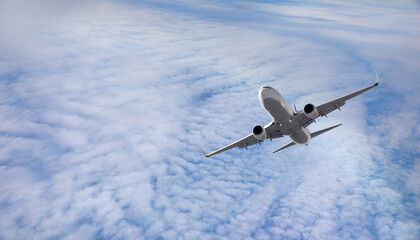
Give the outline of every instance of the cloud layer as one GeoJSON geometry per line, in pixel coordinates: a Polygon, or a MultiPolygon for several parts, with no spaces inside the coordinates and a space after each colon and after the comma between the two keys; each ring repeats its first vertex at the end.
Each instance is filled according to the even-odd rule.
{"type": "Polygon", "coordinates": [[[419,74],[418,9],[407,2],[400,6],[357,3],[338,5],[319,0],[315,5],[298,4],[266,4],[237,1],[227,4],[214,1],[202,6],[196,1],[179,1],[169,5],[156,1],[142,3],[89,1],[70,4],[64,2],[38,1],[29,6],[25,1],[1,2],[0,37],[0,188],[0,238],[9,239],[83,238],[126,239],[150,238],[219,239],[417,239],[420,234],[420,202],[419,117],[416,78],[419,74]],[[276,155],[270,153],[290,140],[282,139],[244,150],[238,149],[209,158],[202,158],[199,146],[211,151],[247,135],[255,124],[265,124],[271,120],[258,103],[257,92],[260,85],[271,85],[280,91],[289,102],[301,108],[308,102],[319,104],[363,87],[374,81],[375,72],[380,72],[383,85],[347,103],[342,112],[334,113],[309,128],[313,131],[341,122],[343,126],[311,142],[309,147],[299,146],[276,155]]]}

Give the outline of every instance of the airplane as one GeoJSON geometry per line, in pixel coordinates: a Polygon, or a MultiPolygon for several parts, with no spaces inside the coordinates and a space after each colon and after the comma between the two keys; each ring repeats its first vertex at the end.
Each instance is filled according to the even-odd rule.
{"type": "Polygon", "coordinates": [[[246,149],[250,146],[258,143],[260,145],[265,139],[273,139],[287,136],[293,141],[288,144],[274,151],[273,153],[286,149],[297,144],[308,145],[311,139],[342,125],[340,124],[311,133],[306,128],[311,124],[319,117],[323,116],[327,117],[328,114],[337,109],[341,111],[341,107],[349,100],[379,85],[379,79],[377,74],[377,81],[372,85],[355,92],[329,102],[316,106],[310,103],[306,104],[302,111],[297,111],[295,105],[293,109],[281,95],[278,91],[273,88],[268,86],[264,86],[259,89],[258,96],[261,105],[273,119],[270,123],[264,126],[258,125],[252,128],[252,133],[245,137],[231,144],[209,154],[205,154],[202,148],[201,153],[206,157],[210,157],[215,155],[237,147],[246,149]]]}

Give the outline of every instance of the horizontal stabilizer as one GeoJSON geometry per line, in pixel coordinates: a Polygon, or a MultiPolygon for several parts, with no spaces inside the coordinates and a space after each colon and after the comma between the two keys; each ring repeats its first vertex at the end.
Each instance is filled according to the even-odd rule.
{"type": "MultiPolygon", "coordinates": [[[[337,127],[342,125],[343,124],[340,124],[324,129],[321,130],[313,133],[311,133],[311,138],[313,138],[318,136],[324,133],[337,127]]],[[[275,153],[279,151],[283,150],[292,146],[296,145],[295,141],[290,143],[274,151],[273,153],[275,153]]]]}
{"type": "Polygon", "coordinates": [[[274,151],[273,153],[275,153],[279,151],[283,150],[289,147],[296,145],[296,143],[294,142],[292,142],[274,151]]]}
{"type": "Polygon", "coordinates": [[[339,124],[334,126],[318,131],[313,133],[311,133],[311,138],[317,137],[318,136],[324,133],[337,127],[342,125],[343,124],[339,124]]]}

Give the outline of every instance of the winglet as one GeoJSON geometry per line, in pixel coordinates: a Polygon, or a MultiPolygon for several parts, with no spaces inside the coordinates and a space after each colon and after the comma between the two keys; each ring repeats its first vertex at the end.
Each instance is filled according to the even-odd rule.
{"type": "Polygon", "coordinates": [[[379,84],[379,80],[378,73],[376,74],[377,76],[377,82],[373,85],[378,86],[379,84]]]}
{"type": "Polygon", "coordinates": [[[205,154],[202,148],[200,148],[203,155],[203,156],[208,157],[209,157],[209,156],[205,154]]]}

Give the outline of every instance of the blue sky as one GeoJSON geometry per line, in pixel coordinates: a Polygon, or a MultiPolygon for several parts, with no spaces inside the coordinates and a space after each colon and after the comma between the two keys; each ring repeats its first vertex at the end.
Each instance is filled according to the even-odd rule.
{"type": "Polygon", "coordinates": [[[160,1],[104,1],[0,0],[0,239],[364,239],[418,239],[420,235],[419,83],[420,67],[420,5],[414,1],[354,1],[342,3],[324,0],[309,3],[292,1],[202,1],[198,0],[160,1]],[[341,127],[312,141],[309,146],[297,146],[276,154],[270,153],[290,141],[285,138],[244,149],[235,149],[211,158],[201,157],[200,146],[209,152],[249,134],[253,126],[271,121],[258,102],[257,93],[260,86],[269,85],[279,90],[289,103],[300,109],[307,103],[320,104],[372,84],[377,72],[380,76],[381,86],[347,103],[341,112],[335,112],[308,127],[311,132],[343,122],[341,127]]]}

